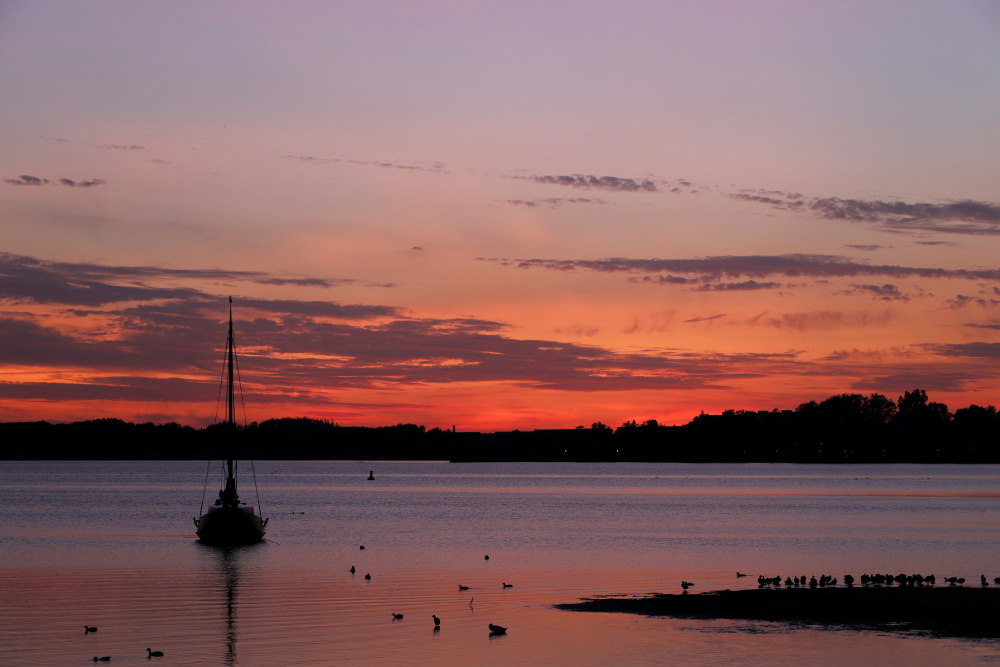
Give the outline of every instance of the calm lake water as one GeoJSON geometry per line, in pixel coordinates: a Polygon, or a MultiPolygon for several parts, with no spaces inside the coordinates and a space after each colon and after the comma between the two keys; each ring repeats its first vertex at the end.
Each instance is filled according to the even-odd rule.
{"type": "MultiPolygon", "coordinates": [[[[228,551],[198,544],[193,532],[207,470],[205,462],[0,462],[0,664],[81,665],[108,654],[117,663],[147,663],[146,647],[166,652],[159,664],[254,666],[384,664],[422,665],[793,664],[975,664],[1000,661],[1000,641],[977,641],[777,623],[692,620],[556,610],[553,605],[595,595],[679,592],[681,579],[695,582],[695,591],[756,586],[756,575],[837,575],[879,571],[961,576],[978,586],[979,575],[1000,576],[1000,466],[688,464],[466,464],[394,462],[263,462],[255,466],[269,542],[228,551]],[[509,627],[507,636],[489,637],[489,622],[509,627]],[[84,634],[83,624],[99,626],[97,634],[84,634]],[[431,614],[443,619],[435,632],[431,614]]],[[[254,499],[250,466],[243,463],[240,473],[242,499],[254,499]]],[[[214,499],[219,465],[212,465],[208,500],[214,499]]]]}

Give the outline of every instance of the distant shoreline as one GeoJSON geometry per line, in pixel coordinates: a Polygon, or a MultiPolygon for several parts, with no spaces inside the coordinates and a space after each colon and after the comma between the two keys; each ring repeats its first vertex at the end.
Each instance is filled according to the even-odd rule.
{"type": "Polygon", "coordinates": [[[585,612],[612,612],[687,618],[731,619],[829,624],[889,631],[919,631],[958,637],[977,638],[1000,638],[1000,625],[997,620],[1000,609],[1000,587],[982,587],[978,586],[863,587],[727,590],[695,594],[655,594],[643,597],[601,597],[556,605],[558,609],[585,612]]]}

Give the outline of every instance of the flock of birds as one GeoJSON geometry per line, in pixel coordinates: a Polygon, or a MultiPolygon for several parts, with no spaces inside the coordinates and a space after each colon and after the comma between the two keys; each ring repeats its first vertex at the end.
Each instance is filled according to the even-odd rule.
{"type": "MultiPolygon", "coordinates": [[[[506,634],[507,627],[502,626],[491,623],[488,625],[491,636],[506,634]]],[[[432,614],[431,618],[433,619],[435,633],[440,631],[441,623],[441,619],[435,615],[432,614]]],[[[404,620],[404,614],[392,612],[391,615],[393,621],[404,620]]],[[[513,588],[513,584],[502,582],[502,589],[513,588]]],[[[459,591],[469,590],[469,586],[458,584],[459,591]]],[[[352,575],[356,573],[356,568],[353,564],[349,570],[352,575]]],[[[365,577],[366,581],[370,581],[372,577],[370,573],[366,573],[365,577]]],[[[473,608],[474,597],[470,599],[469,607],[473,608]]],[[[484,560],[489,560],[489,555],[484,555],[484,560]]],[[[365,550],[364,545],[360,545],[360,550],[365,550]]]]}
{"type": "MultiPolygon", "coordinates": [[[[908,574],[902,573],[894,575],[877,573],[873,574],[864,573],[860,577],[860,585],[865,586],[891,586],[895,584],[902,586],[934,586],[937,582],[935,575],[908,574]]],[[[806,587],[813,588],[839,585],[838,578],[823,574],[818,579],[814,576],[807,579],[806,575],[782,578],[781,576],[767,577],[759,575],[757,580],[760,588],[799,587],[806,587]]],[[[953,586],[960,586],[966,583],[965,577],[943,577],[943,582],[953,586]]],[[[856,581],[853,575],[847,574],[843,577],[844,584],[848,587],[853,587],[856,581]]],[[[987,588],[990,584],[985,574],[980,574],[980,585],[987,588]]],[[[684,592],[695,584],[685,581],[681,581],[681,586],[684,592]]],[[[737,571],[735,577],[740,578],[748,576],[747,574],[737,571]]],[[[992,582],[1000,586],[1000,577],[994,577],[992,582]]]]}
{"type": "MultiPolygon", "coordinates": [[[[150,648],[147,648],[147,659],[150,659],[154,657],[162,657],[164,653],[158,650],[155,651],[150,648]]],[[[110,656],[93,656],[93,662],[110,662],[113,658],[110,656]]],[[[99,629],[95,626],[85,625],[85,634],[96,633],[99,629]]]]}

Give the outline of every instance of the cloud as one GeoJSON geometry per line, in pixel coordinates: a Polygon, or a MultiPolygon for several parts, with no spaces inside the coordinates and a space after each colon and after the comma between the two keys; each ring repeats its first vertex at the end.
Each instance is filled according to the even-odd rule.
{"type": "Polygon", "coordinates": [[[782,287],[782,283],[772,282],[767,282],[761,283],[754,280],[732,283],[706,283],[697,287],[695,291],[751,291],[773,289],[782,287]]]}
{"type": "Polygon", "coordinates": [[[101,144],[92,144],[92,148],[111,150],[138,152],[149,151],[148,147],[140,145],[101,144]]]}
{"type": "Polygon", "coordinates": [[[974,305],[982,307],[991,307],[1000,305],[1000,301],[993,299],[987,299],[959,294],[945,302],[948,307],[954,309],[959,309],[967,306],[974,305]]]}
{"type": "MultiPolygon", "coordinates": [[[[13,185],[39,186],[53,184],[49,179],[36,177],[29,175],[23,175],[16,179],[4,179],[4,182],[13,185]]],[[[59,178],[57,183],[65,186],[77,188],[90,188],[106,184],[105,180],[95,179],[76,181],[66,178],[59,178]]]]}
{"type": "Polygon", "coordinates": [[[29,175],[23,175],[16,179],[4,179],[4,182],[13,185],[19,185],[36,186],[45,185],[50,183],[49,179],[44,179],[29,175]]]}
{"type": "Polygon", "coordinates": [[[949,201],[938,203],[851,199],[832,197],[807,198],[797,193],[789,193],[778,190],[743,190],[727,196],[735,199],[766,205],[779,210],[806,212],[823,219],[839,220],[880,225],[885,231],[906,232],[926,232],[973,235],[1000,235],[1000,205],[992,202],[968,200],[949,201]]]}
{"type": "Polygon", "coordinates": [[[557,176],[545,175],[519,176],[511,176],[512,179],[533,181],[537,183],[577,188],[604,190],[618,192],[655,192],[659,191],[657,186],[652,180],[588,175],[574,174],[557,176]]]}
{"type": "Polygon", "coordinates": [[[80,181],[76,181],[66,178],[61,178],[59,182],[64,185],[69,187],[84,188],[88,188],[106,184],[105,180],[96,179],[80,181]]]}
{"type": "Polygon", "coordinates": [[[684,323],[698,323],[703,322],[712,321],[726,317],[726,314],[718,314],[710,316],[699,316],[691,318],[684,320],[684,323]]]}
{"type": "Polygon", "coordinates": [[[592,260],[562,260],[540,259],[494,260],[506,265],[515,265],[519,268],[565,271],[586,270],[590,271],[658,274],[662,272],[692,276],[702,280],[717,280],[723,278],[747,278],[760,279],[775,276],[829,278],[845,278],[867,276],[890,276],[899,278],[910,277],[1000,281],[1000,270],[972,270],[912,267],[891,265],[872,265],[837,256],[812,254],[789,254],[785,255],[717,256],[691,259],[645,259],[611,258],[592,260]]]}
{"type": "Polygon", "coordinates": [[[547,206],[551,208],[559,208],[563,203],[576,204],[607,204],[605,200],[590,198],[545,198],[547,199],[529,200],[525,200],[517,199],[507,200],[508,204],[532,208],[540,206],[547,206]]]}
{"type": "Polygon", "coordinates": [[[1000,320],[993,320],[986,323],[967,323],[963,326],[972,328],[976,328],[994,330],[1000,330],[1000,320]]]}
{"type": "Polygon", "coordinates": [[[864,311],[850,313],[838,311],[817,311],[794,313],[785,313],[778,316],[772,316],[765,312],[750,319],[747,323],[752,326],[763,326],[781,329],[786,328],[804,332],[814,330],[827,331],[845,329],[879,327],[887,326],[894,318],[892,313],[888,310],[873,313],[864,311]]]}
{"type": "Polygon", "coordinates": [[[891,249],[893,246],[887,246],[875,244],[849,244],[844,247],[850,248],[856,250],[870,252],[885,249],[891,249]]]}
{"type": "Polygon", "coordinates": [[[851,294],[866,293],[872,295],[874,298],[885,301],[910,301],[910,296],[904,294],[899,291],[898,287],[888,283],[883,285],[857,284],[852,285],[853,290],[842,292],[844,294],[851,294]]]}

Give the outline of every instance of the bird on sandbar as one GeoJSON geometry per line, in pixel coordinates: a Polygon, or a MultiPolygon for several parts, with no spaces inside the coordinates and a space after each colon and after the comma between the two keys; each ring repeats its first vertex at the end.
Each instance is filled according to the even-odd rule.
{"type": "Polygon", "coordinates": [[[507,629],[506,627],[501,626],[490,623],[489,625],[490,633],[496,635],[502,635],[506,633],[507,629]]]}
{"type": "Polygon", "coordinates": [[[682,589],[685,591],[690,587],[694,585],[692,582],[682,581],[681,584],[682,589]]]}
{"type": "Polygon", "coordinates": [[[98,628],[93,626],[86,626],[85,624],[85,634],[98,631],[98,628]]]}
{"type": "Polygon", "coordinates": [[[511,584],[507,584],[505,581],[502,585],[502,586],[505,590],[507,588],[511,588],[514,586],[511,584]]]}
{"type": "Polygon", "coordinates": [[[149,648],[147,648],[148,656],[148,658],[155,657],[161,657],[165,654],[161,651],[154,651],[149,648]]]}
{"type": "Polygon", "coordinates": [[[435,627],[439,627],[441,623],[440,619],[435,615],[432,615],[435,627]]]}
{"type": "Polygon", "coordinates": [[[401,620],[404,618],[403,614],[392,613],[392,616],[393,620],[401,620]]]}
{"type": "Polygon", "coordinates": [[[371,580],[371,576],[370,573],[366,573],[365,578],[365,579],[369,581],[371,580]]]}

